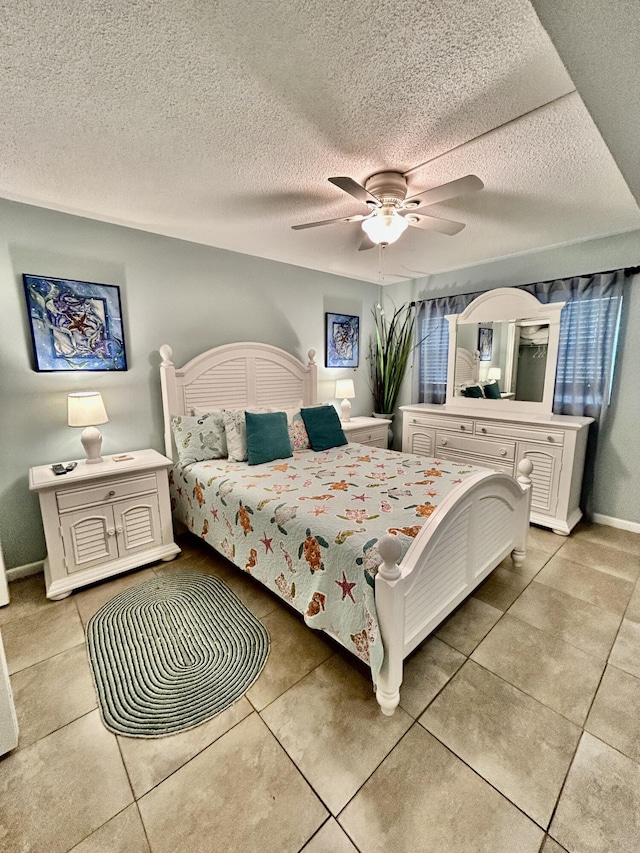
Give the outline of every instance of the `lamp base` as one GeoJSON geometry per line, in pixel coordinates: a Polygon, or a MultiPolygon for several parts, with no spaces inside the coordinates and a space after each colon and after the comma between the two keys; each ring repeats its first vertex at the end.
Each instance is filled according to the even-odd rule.
{"type": "Polygon", "coordinates": [[[99,430],[95,426],[91,426],[84,429],[81,435],[81,441],[87,457],[85,460],[86,463],[99,463],[104,461],[100,454],[102,441],[102,436],[99,430]]]}
{"type": "Polygon", "coordinates": [[[345,398],[342,401],[340,406],[341,412],[340,418],[342,422],[350,422],[351,404],[349,400],[345,398]]]}

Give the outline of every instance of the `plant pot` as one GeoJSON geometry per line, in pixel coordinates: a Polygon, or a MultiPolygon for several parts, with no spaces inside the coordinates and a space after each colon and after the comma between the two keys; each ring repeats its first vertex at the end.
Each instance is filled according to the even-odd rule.
{"type": "MultiPolygon", "coordinates": [[[[386,419],[393,421],[394,415],[393,413],[386,414],[373,412],[372,414],[373,418],[386,419]]],[[[393,441],[394,437],[392,425],[391,423],[388,428],[388,446],[390,449],[393,445],[393,441]]]]}

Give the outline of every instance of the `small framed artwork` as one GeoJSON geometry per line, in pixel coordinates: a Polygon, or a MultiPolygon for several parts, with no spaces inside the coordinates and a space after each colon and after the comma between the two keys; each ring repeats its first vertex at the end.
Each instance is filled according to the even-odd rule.
{"type": "Polygon", "coordinates": [[[326,325],[325,329],[326,345],[326,367],[355,368],[359,366],[359,316],[330,313],[326,313],[326,325]]]}
{"type": "Polygon", "coordinates": [[[67,371],[116,371],[127,370],[120,292],[118,286],[23,274],[23,279],[28,309],[36,370],[40,372],[67,371]]]}
{"type": "Polygon", "coordinates": [[[478,331],[478,339],[479,361],[492,361],[492,349],[493,329],[480,327],[478,331]]]}

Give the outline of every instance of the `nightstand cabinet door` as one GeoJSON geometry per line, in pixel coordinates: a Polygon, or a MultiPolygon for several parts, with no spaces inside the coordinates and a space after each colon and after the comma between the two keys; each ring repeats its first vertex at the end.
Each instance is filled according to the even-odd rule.
{"type": "Polygon", "coordinates": [[[110,507],[100,507],[88,510],[82,510],[67,514],[60,519],[60,530],[64,545],[64,556],[67,572],[71,573],[83,570],[117,558],[118,552],[113,511],[110,507]]]}
{"type": "Polygon", "coordinates": [[[113,507],[115,526],[119,556],[124,557],[132,553],[150,548],[161,544],[160,519],[157,494],[115,503],[113,507]]]}

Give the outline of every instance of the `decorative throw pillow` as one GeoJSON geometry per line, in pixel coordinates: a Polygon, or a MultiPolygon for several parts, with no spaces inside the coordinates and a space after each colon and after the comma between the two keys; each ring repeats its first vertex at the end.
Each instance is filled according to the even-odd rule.
{"type": "Polygon", "coordinates": [[[482,398],[484,395],[482,389],[479,385],[475,385],[471,386],[467,386],[466,388],[462,388],[461,391],[462,395],[466,397],[478,398],[482,398]]]}
{"type": "Polygon", "coordinates": [[[222,413],[218,412],[209,412],[196,416],[176,416],[171,419],[171,426],[179,458],[180,464],[187,465],[195,462],[218,458],[223,458],[227,456],[227,444],[222,413]]]}
{"type": "Polygon", "coordinates": [[[222,412],[226,434],[228,453],[228,457],[230,461],[247,461],[247,456],[246,425],[245,418],[246,411],[251,411],[255,413],[264,413],[270,410],[267,408],[252,408],[251,410],[239,409],[227,409],[222,412]]]}
{"type": "Polygon", "coordinates": [[[348,441],[341,426],[339,417],[335,408],[329,405],[317,406],[319,407],[302,408],[301,413],[309,438],[312,450],[319,451],[339,446],[346,445],[348,441]]]}
{"type": "Polygon", "coordinates": [[[292,449],[296,451],[307,450],[311,447],[305,425],[301,415],[301,408],[302,402],[294,408],[282,409],[287,417],[289,438],[291,443],[292,449]]]}
{"type": "Polygon", "coordinates": [[[489,399],[501,399],[500,385],[498,381],[492,381],[492,382],[485,384],[483,388],[484,392],[484,396],[489,399]]]}
{"type": "Polygon", "coordinates": [[[248,464],[253,465],[290,457],[292,456],[292,450],[288,429],[286,412],[254,413],[247,411],[245,417],[248,464]]]}

